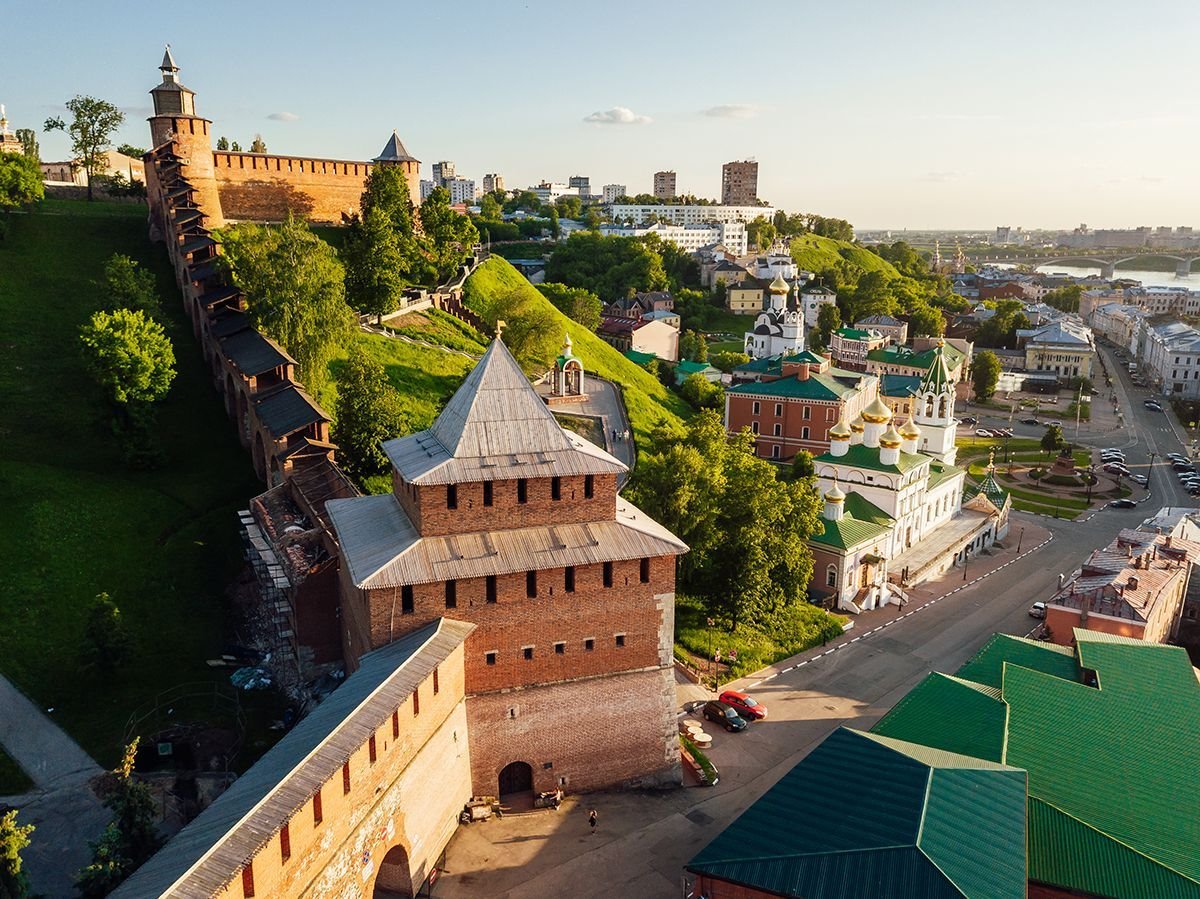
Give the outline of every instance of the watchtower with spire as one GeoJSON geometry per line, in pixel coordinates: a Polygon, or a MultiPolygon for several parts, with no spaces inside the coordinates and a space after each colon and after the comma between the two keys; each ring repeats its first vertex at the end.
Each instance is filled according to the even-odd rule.
{"type": "Polygon", "coordinates": [[[420,205],[419,173],[420,161],[408,152],[395,129],[381,152],[373,161],[379,166],[393,166],[400,167],[404,172],[409,187],[410,199],[414,208],[420,205]]]}
{"type": "Polygon", "coordinates": [[[914,409],[913,420],[920,430],[920,451],[952,465],[956,456],[956,439],[957,421],[954,416],[955,388],[945,357],[945,339],[939,339],[929,368],[926,372],[914,397],[914,409]]]}

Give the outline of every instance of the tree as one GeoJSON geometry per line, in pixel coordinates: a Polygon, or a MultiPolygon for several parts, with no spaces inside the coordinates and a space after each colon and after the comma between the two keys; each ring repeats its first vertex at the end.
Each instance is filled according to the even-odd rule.
{"type": "Polygon", "coordinates": [[[793,458],[792,467],[792,475],[794,479],[803,478],[812,478],[815,474],[815,468],[814,459],[811,453],[806,450],[798,450],[793,458]]]}
{"type": "Polygon", "coordinates": [[[631,292],[640,292],[667,289],[668,283],[661,256],[642,241],[584,231],[572,234],[569,239],[556,247],[546,266],[546,279],[573,287],[582,287],[594,292],[603,299],[610,301],[625,297],[631,292]]]}
{"type": "Polygon", "coordinates": [[[1042,450],[1048,454],[1053,454],[1062,450],[1068,445],[1060,425],[1049,425],[1041,439],[1040,444],[1042,450]]]}
{"type": "Polygon", "coordinates": [[[462,215],[451,208],[449,191],[437,186],[421,204],[420,217],[426,253],[433,265],[438,283],[449,280],[469,256],[479,238],[478,232],[469,217],[462,215]]]}
{"type": "Polygon", "coordinates": [[[267,146],[263,140],[261,134],[256,133],[252,142],[249,152],[254,153],[267,153],[267,146]]]}
{"type": "Polygon", "coordinates": [[[160,298],[157,294],[155,278],[152,273],[140,268],[138,263],[130,257],[122,254],[115,254],[106,261],[104,268],[104,285],[108,300],[105,308],[109,310],[121,309],[140,310],[156,318],[161,312],[160,298]]]}
{"type": "Polygon", "coordinates": [[[491,193],[483,196],[480,202],[480,218],[487,220],[499,220],[502,214],[501,205],[491,193]]]}
{"type": "Polygon", "coordinates": [[[1078,313],[1083,289],[1080,285],[1075,284],[1050,291],[1041,300],[1048,305],[1065,312],[1078,313]]]}
{"type": "Polygon", "coordinates": [[[719,351],[712,354],[709,359],[710,364],[724,373],[729,374],[739,366],[747,364],[750,360],[749,355],[743,352],[729,351],[719,351]]]}
{"type": "Polygon", "coordinates": [[[558,211],[556,207],[552,206],[549,209],[549,217],[551,237],[555,240],[559,239],[561,235],[561,228],[558,211]]]}
{"type": "Polygon", "coordinates": [[[82,327],[80,338],[85,352],[85,364],[92,376],[112,401],[120,405],[155,402],[166,394],[175,376],[175,358],[172,345],[161,324],[145,315],[143,310],[122,309],[111,312],[100,311],[93,314],[89,322],[82,327]]]}
{"type": "Polygon", "coordinates": [[[98,841],[92,843],[93,861],[79,873],[76,883],[84,899],[106,896],[154,853],[162,843],[155,825],[157,804],[149,786],[135,778],[134,769],[139,737],[126,747],[122,760],[114,770],[115,784],[105,804],[113,813],[113,818],[98,841]]]}
{"type": "Polygon", "coordinates": [[[117,152],[130,157],[140,159],[147,153],[146,148],[134,146],[128,143],[123,143],[117,146],[117,152]]]}
{"type": "Polygon", "coordinates": [[[88,174],[87,200],[93,200],[93,179],[107,170],[107,151],[111,145],[111,136],[124,120],[124,114],[114,105],[106,101],[83,95],[78,95],[66,103],[66,107],[73,117],[69,126],[59,117],[48,118],[44,126],[46,131],[61,130],[67,131],[71,139],[71,152],[88,174]]]}
{"type": "Polygon", "coordinates": [[[17,823],[18,812],[14,809],[0,815],[0,899],[24,899],[28,893],[28,885],[21,858],[21,852],[30,845],[30,835],[35,829],[33,825],[21,825],[17,823]]]}
{"type": "Polygon", "coordinates": [[[582,203],[580,197],[572,195],[563,195],[556,199],[555,203],[555,207],[559,215],[564,218],[575,219],[579,217],[582,207],[582,203]]]}
{"type": "Polygon", "coordinates": [[[133,644],[122,619],[120,611],[107,593],[100,593],[94,599],[89,609],[85,625],[83,647],[84,667],[105,674],[110,674],[121,666],[132,654],[133,644]]]}
{"type": "Polygon", "coordinates": [[[344,262],[346,302],[360,312],[379,318],[399,308],[403,291],[408,286],[412,257],[405,254],[401,236],[392,226],[391,221],[383,209],[376,207],[367,209],[361,218],[355,218],[350,224],[341,255],[344,262]]]}
{"type": "Polygon", "coordinates": [[[976,398],[980,400],[990,399],[994,394],[1001,370],[1001,364],[995,353],[988,350],[984,350],[975,354],[970,366],[970,373],[976,398]]]}
{"type": "Polygon", "coordinates": [[[407,178],[403,170],[397,166],[376,166],[367,178],[360,200],[360,206],[364,214],[372,210],[379,210],[387,216],[394,230],[404,237],[411,237],[414,232],[414,212],[407,178]]]}
{"type": "Polygon", "coordinates": [[[708,346],[703,334],[693,330],[684,332],[679,338],[679,354],[681,358],[697,362],[706,362],[708,357],[708,346]]]}
{"type": "Polygon", "coordinates": [[[764,216],[760,216],[746,224],[747,240],[760,251],[764,251],[772,245],[777,236],[777,232],[774,224],[764,216]]]}
{"type": "Polygon", "coordinates": [[[503,341],[513,355],[525,370],[544,369],[545,361],[554,358],[562,342],[562,325],[552,309],[534,300],[530,295],[519,288],[514,288],[498,299],[488,311],[488,325],[495,329],[497,321],[504,321],[503,341]]]}
{"type": "Polygon", "coordinates": [[[724,407],[724,391],[719,385],[710,381],[702,374],[698,372],[687,376],[684,380],[679,389],[680,396],[697,410],[704,409],[719,409],[724,407]]]}
{"type": "Polygon", "coordinates": [[[600,298],[590,291],[582,288],[573,288],[559,283],[545,283],[537,285],[540,292],[562,313],[593,332],[600,324],[602,305],[600,298]]]}
{"type": "Polygon", "coordinates": [[[3,152],[0,156],[0,211],[24,206],[40,200],[44,197],[44,183],[37,158],[23,153],[3,152]]]}
{"type": "Polygon", "coordinates": [[[216,142],[216,150],[221,151],[230,151],[230,143],[227,137],[221,135],[216,142]]]}
{"type": "Polygon", "coordinates": [[[241,152],[241,146],[237,141],[233,141],[229,149],[232,152],[241,152]]]}
{"type": "Polygon", "coordinates": [[[389,461],[381,446],[383,441],[409,433],[412,429],[398,392],[389,384],[384,366],[369,357],[361,346],[355,345],[350,352],[349,358],[338,372],[338,389],[332,435],[339,448],[339,460],[344,468],[360,482],[367,477],[384,473],[389,467],[389,461]]]}
{"type": "Polygon", "coordinates": [[[931,306],[921,305],[908,315],[909,337],[928,336],[941,336],[945,330],[945,318],[941,311],[931,306]]]}
{"type": "Polygon", "coordinates": [[[290,216],[281,226],[269,228],[247,222],[223,230],[220,235],[223,252],[220,258],[247,299],[247,312],[254,325],[285,348],[300,364],[306,384],[317,387],[328,378],[328,364],[339,348],[350,340],[355,318],[345,300],[345,270],[332,247],[314,234],[304,221],[290,216]]]}
{"type": "Polygon", "coordinates": [[[16,130],[15,134],[22,146],[22,150],[25,155],[40,161],[40,149],[36,134],[34,129],[22,128],[16,130]]]}

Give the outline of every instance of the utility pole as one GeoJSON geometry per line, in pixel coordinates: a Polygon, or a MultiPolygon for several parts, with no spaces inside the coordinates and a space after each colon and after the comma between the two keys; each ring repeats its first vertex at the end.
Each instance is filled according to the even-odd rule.
{"type": "Polygon", "coordinates": [[[1017,552],[1019,556],[1023,539],[1024,527],[1020,528],[1017,552]]]}

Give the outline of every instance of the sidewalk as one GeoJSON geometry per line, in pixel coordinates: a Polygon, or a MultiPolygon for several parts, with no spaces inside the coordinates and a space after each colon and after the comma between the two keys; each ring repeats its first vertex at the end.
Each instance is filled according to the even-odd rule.
{"type": "Polygon", "coordinates": [[[36,789],[22,796],[0,797],[0,803],[19,808],[18,822],[37,827],[23,856],[33,895],[68,897],[74,895],[73,879],[78,870],[92,860],[89,842],[98,839],[111,815],[90,789],[89,782],[103,772],[99,765],[7,679],[0,677],[0,744],[34,781],[36,789]]]}

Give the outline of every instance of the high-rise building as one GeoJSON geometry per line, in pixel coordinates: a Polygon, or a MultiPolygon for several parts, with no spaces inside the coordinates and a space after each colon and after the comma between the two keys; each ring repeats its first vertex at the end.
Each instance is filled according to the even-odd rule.
{"type": "Polygon", "coordinates": [[[445,182],[444,186],[449,191],[452,204],[462,203],[471,204],[475,202],[476,190],[474,179],[462,177],[456,177],[445,182]]]}
{"type": "Polygon", "coordinates": [[[617,201],[620,197],[627,196],[627,189],[626,185],[620,184],[605,184],[602,189],[602,199],[605,204],[611,204],[617,201]]]}
{"type": "Polygon", "coordinates": [[[722,204],[731,205],[753,205],[757,203],[758,162],[752,160],[727,162],[722,168],[722,204]]]}
{"type": "Polygon", "coordinates": [[[670,200],[675,198],[676,194],[676,173],[673,171],[661,171],[654,174],[653,185],[653,194],[657,199],[670,200]]]}
{"type": "Polygon", "coordinates": [[[573,175],[569,177],[568,186],[577,190],[580,196],[587,196],[591,194],[590,185],[590,180],[589,176],[573,175]]]}
{"type": "Polygon", "coordinates": [[[502,175],[495,173],[484,174],[483,181],[483,190],[486,194],[498,190],[502,191],[505,190],[505,183],[502,175]]]}
{"type": "Polygon", "coordinates": [[[454,161],[441,161],[433,164],[433,175],[432,180],[439,186],[446,186],[448,181],[453,180],[456,176],[454,161]]]}

